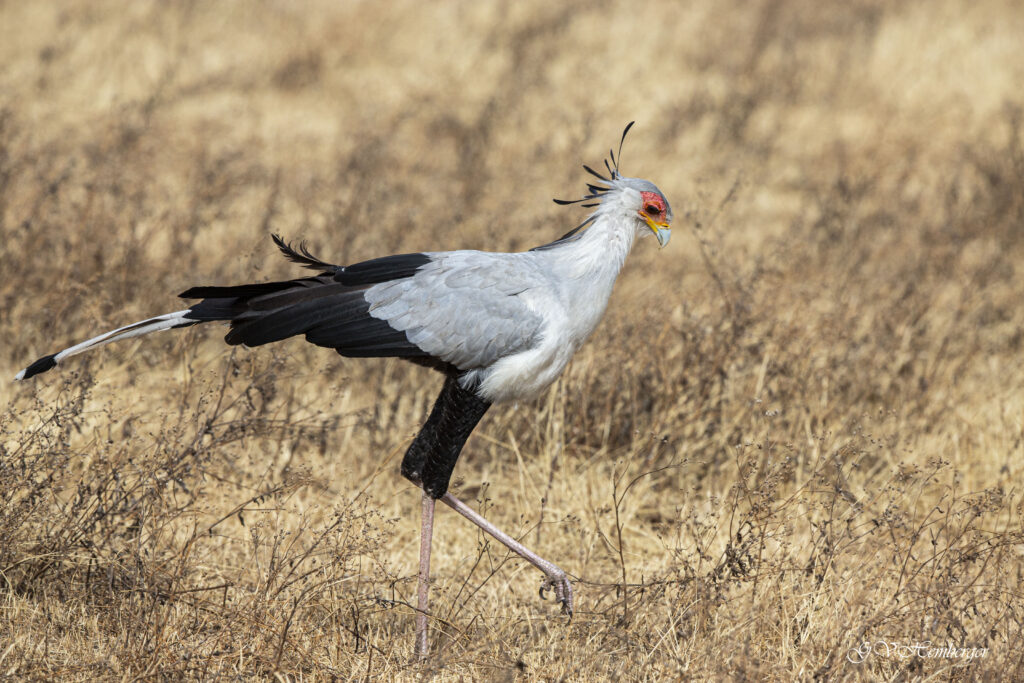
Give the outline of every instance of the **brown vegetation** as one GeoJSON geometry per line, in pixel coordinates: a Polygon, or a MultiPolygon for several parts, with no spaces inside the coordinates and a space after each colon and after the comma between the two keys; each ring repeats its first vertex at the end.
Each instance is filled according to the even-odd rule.
{"type": "Polygon", "coordinates": [[[455,491],[575,576],[579,610],[571,622],[537,596],[540,575],[443,509],[435,537],[434,656],[423,666],[411,658],[419,497],[396,467],[441,383],[431,371],[392,361],[351,361],[296,340],[253,351],[231,350],[209,326],[109,347],[30,383],[0,383],[0,674],[33,679],[412,678],[423,672],[441,679],[1018,679],[1022,678],[1024,402],[1024,141],[1024,16],[1014,1],[936,2],[505,3],[106,3],[84,2],[0,4],[0,336],[5,374],[84,336],[180,306],[172,295],[190,286],[287,277],[297,271],[274,253],[268,232],[306,238],[323,257],[347,263],[393,252],[457,248],[518,250],[556,238],[582,217],[549,201],[582,190],[580,163],[596,163],[629,119],[639,120],[624,149],[623,172],[654,180],[675,205],[675,239],[663,252],[642,240],[624,270],[604,324],[547,395],[531,404],[494,408],[469,444],[456,473],[455,491]],[[876,651],[852,664],[851,650],[875,642],[986,648],[983,658],[929,658],[876,651]]]}

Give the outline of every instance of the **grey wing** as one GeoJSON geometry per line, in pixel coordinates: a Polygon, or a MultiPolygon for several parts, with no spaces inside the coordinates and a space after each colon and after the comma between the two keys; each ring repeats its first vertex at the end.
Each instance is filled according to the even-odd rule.
{"type": "Polygon", "coordinates": [[[374,285],[364,293],[370,315],[405,333],[411,342],[430,355],[443,360],[462,370],[483,369],[501,358],[536,346],[545,320],[521,295],[544,287],[546,279],[529,254],[496,254],[485,252],[459,251],[432,255],[432,262],[424,266],[412,277],[374,285]]]}

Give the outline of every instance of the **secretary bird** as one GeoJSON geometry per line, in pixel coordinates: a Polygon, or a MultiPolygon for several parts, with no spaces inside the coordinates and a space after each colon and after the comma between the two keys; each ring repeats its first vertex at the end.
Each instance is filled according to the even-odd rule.
{"type": "MultiPolygon", "coordinates": [[[[573,589],[564,571],[500,530],[447,491],[454,467],[468,437],[492,403],[532,399],[550,385],[601,320],[622,265],[638,235],[653,234],[662,248],[669,242],[672,211],[662,191],[646,180],[622,177],[615,152],[610,150],[606,176],[585,165],[584,169],[595,178],[583,199],[555,202],[596,208],[584,222],[558,240],[519,254],[463,250],[392,255],[346,266],[330,265],[311,254],[302,243],[296,249],[274,234],[273,240],[288,260],[317,271],[317,275],[287,281],[229,286],[199,286],[181,293],[181,298],[201,300],[188,308],[121,327],[35,361],[15,377],[22,381],[51,369],[69,357],[111,342],[159,331],[218,321],[228,322],[227,344],[257,346],[300,335],[313,344],[333,349],[346,357],[397,357],[434,368],[445,376],[443,387],[430,414],[404,456],[400,473],[423,490],[415,648],[420,657],[428,655],[428,583],[435,500],[442,501],[539,569],[545,576],[539,592],[543,600],[551,590],[567,615],[573,612],[573,589]]],[[[624,129],[618,153],[630,126],[624,129]]]]}

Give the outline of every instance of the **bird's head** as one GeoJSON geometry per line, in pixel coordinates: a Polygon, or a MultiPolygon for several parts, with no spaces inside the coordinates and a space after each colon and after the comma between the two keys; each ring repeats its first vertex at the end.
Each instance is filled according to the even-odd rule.
{"type": "Polygon", "coordinates": [[[665,195],[651,182],[642,179],[623,177],[619,171],[622,143],[634,122],[630,122],[623,131],[618,158],[612,149],[609,154],[610,161],[605,159],[606,176],[586,165],[582,167],[598,180],[587,185],[588,194],[577,200],[554,200],[557,204],[564,205],[586,202],[581,206],[598,208],[586,221],[562,238],[571,237],[602,215],[615,215],[635,221],[639,234],[655,234],[661,248],[668,244],[671,235],[672,209],[665,195]]]}
{"type": "Polygon", "coordinates": [[[609,189],[601,203],[611,210],[619,210],[636,221],[640,234],[647,234],[647,228],[656,236],[661,248],[668,244],[671,235],[672,209],[663,193],[652,183],[646,180],[619,176],[608,183],[609,189]],[[616,196],[608,196],[614,192],[616,196]]]}

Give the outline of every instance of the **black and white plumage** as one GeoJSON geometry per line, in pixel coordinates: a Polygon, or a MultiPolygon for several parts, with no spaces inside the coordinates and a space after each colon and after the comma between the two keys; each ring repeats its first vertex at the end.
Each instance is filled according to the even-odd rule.
{"type": "Polygon", "coordinates": [[[468,436],[492,403],[532,398],[549,386],[601,320],[618,274],[637,236],[654,233],[662,247],[669,241],[672,211],[664,195],[649,181],[620,176],[614,152],[606,176],[584,167],[595,179],[584,199],[560,204],[588,201],[595,209],[585,222],[559,240],[520,254],[473,251],[429,252],[388,256],[348,266],[332,265],[315,257],[301,245],[297,250],[275,235],[274,241],[288,259],[318,272],[314,275],[289,281],[233,286],[193,287],[179,296],[199,301],[188,308],[119,328],[38,360],[16,375],[18,380],[28,379],[63,363],[69,357],[111,342],[155,332],[217,321],[230,323],[226,342],[254,347],[302,334],[309,341],[349,357],[398,357],[435,368],[446,375],[444,387],[429,418],[410,446],[402,465],[402,474],[424,489],[417,650],[424,655],[427,649],[427,584],[434,501],[439,498],[540,568],[547,575],[541,592],[552,588],[567,613],[572,612],[572,590],[564,572],[486,522],[447,491],[455,463],[468,436]]]}

